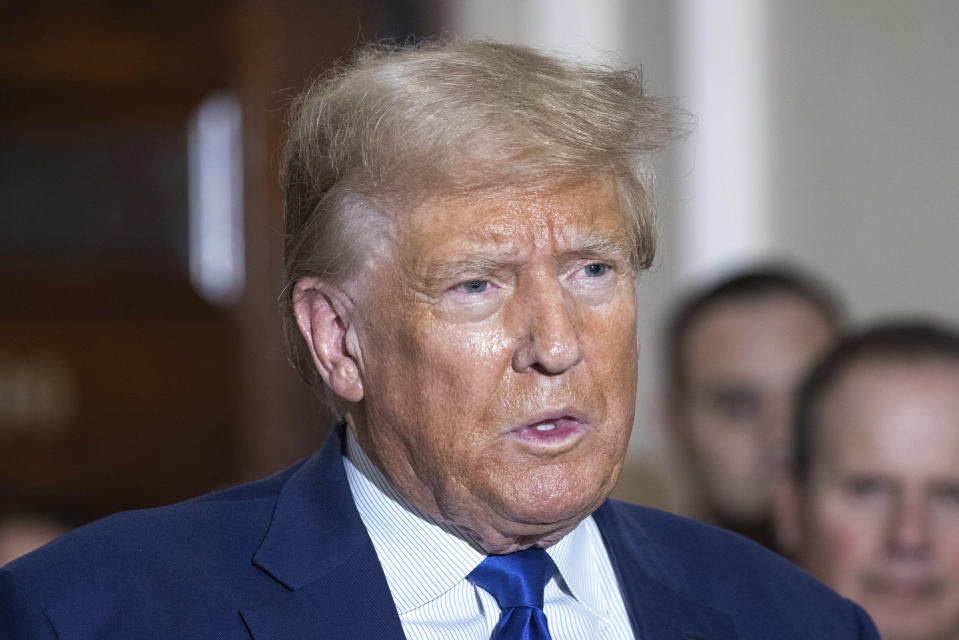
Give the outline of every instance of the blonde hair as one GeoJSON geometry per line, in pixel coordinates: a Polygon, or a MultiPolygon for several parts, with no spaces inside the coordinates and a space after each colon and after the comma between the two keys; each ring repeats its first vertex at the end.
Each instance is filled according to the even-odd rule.
{"type": "Polygon", "coordinates": [[[280,300],[289,357],[303,378],[318,389],[322,384],[293,316],[293,287],[298,280],[311,275],[340,286],[361,272],[376,239],[381,239],[400,214],[429,196],[463,194],[514,187],[550,186],[611,173],[615,177],[637,272],[651,265],[655,250],[655,232],[651,200],[653,176],[649,157],[673,139],[679,111],[668,102],[645,94],[640,71],[592,67],[554,57],[528,47],[484,41],[446,40],[399,46],[372,46],[359,51],[354,60],[317,79],[296,99],[291,113],[284,156],[285,224],[285,287],[280,300]]]}

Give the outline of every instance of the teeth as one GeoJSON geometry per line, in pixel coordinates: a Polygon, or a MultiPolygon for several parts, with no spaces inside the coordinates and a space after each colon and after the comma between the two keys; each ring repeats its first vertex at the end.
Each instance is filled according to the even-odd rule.
{"type": "Polygon", "coordinates": [[[536,430],[542,432],[550,431],[555,429],[556,425],[551,423],[541,424],[535,427],[536,430]]]}

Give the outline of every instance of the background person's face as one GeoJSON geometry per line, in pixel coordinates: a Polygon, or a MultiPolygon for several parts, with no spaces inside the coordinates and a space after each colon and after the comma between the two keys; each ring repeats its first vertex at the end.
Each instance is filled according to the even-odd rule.
{"type": "Polygon", "coordinates": [[[802,499],[802,541],[799,558],[807,569],[843,595],[863,605],[875,621],[884,640],[942,640],[959,638],[959,364],[931,361],[910,364],[863,360],[852,365],[822,399],[808,484],[802,499]]]}
{"type": "Polygon", "coordinates": [[[488,550],[501,551],[558,538],[595,509],[614,486],[624,457],[634,413],[637,355],[635,293],[626,234],[613,181],[600,180],[548,192],[504,194],[429,201],[400,223],[392,255],[371,275],[369,291],[361,304],[360,365],[365,393],[361,414],[354,422],[360,442],[398,489],[418,507],[463,529],[488,550]]]}
{"type": "Polygon", "coordinates": [[[794,296],[786,294],[754,299],[733,299],[717,303],[690,326],[681,356],[686,374],[683,392],[676,398],[676,428],[691,465],[692,482],[710,516],[730,525],[759,522],[769,518],[773,482],[787,455],[789,423],[792,411],[792,396],[798,381],[833,338],[833,331],[826,319],[811,305],[794,296]]]}

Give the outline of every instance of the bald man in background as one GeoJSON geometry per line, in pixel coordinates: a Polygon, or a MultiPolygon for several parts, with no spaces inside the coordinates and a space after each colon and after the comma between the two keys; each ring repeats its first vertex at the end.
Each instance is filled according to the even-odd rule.
{"type": "Polygon", "coordinates": [[[783,549],[820,580],[867,608],[884,640],[959,640],[959,331],[924,323],[879,325],[841,343],[815,369],[801,391],[797,407],[795,458],[792,471],[777,491],[776,523],[783,549]]]}

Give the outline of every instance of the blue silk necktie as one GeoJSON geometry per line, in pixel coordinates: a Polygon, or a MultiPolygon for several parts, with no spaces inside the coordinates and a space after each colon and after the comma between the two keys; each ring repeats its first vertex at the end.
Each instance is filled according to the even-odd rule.
{"type": "Polygon", "coordinates": [[[531,548],[522,551],[500,556],[489,556],[468,575],[469,580],[494,596],[501,608],[501,615],[491,640],[551,640],[543,607],[545,585],[556,571],[555,563],[543,549],[531,548]]]}

